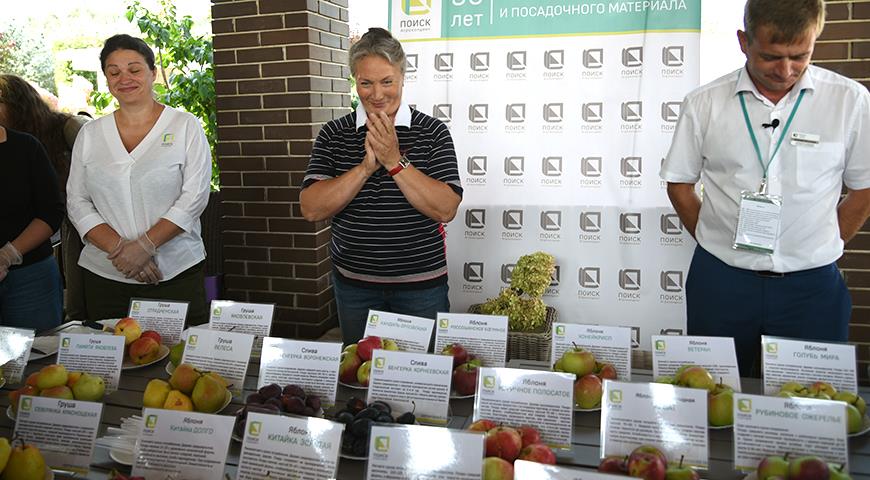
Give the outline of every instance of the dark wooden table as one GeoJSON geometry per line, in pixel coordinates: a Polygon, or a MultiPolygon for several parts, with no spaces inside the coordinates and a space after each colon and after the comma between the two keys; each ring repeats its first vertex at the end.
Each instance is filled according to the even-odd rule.
{"type": "MultiPolygon", "coordinates": [[[[143,368],[123,371],[118,390],[106,396],[99,435],[103,435],[108,427],[118,427],[124,417],[141,414],[143,393],[148,381],[154,378],[168,379],[164,361],[143,368]]],[[[574,436],[571,449],[557,452],[558,463],[563,465],[594,469],[599,462],[600,432],[600,412],[577,412],[574,416],[574,436]]],[[[703,477],[718,480],[742,479],[744,475],[733,470],[733,453],[732,430],[710,430],[710,471],[703,477]]],[[[853,478],[870,478],[870,434],[849,439],[849,460],[853,478]]],[[[96,447],[92,460],[91,471],[87,478],[104,480],[113,468],[129,474],[130,468],[116,463],[109,458],[107,450],[96,447]]],[[[474,398],[451,401],[450,407],[451,419],[447,427],[459,429],[465,428],[472,422],[474,398]]],[[[357,480],[365,477],[365,462],[341,459],[337,479],[357,480]]],[[[235,478],[241,447],[239,442],[231,441],[225,471],[231,479],[235,478]]],[[[255,359],[249,367],[244,387],[245,395],[256,390],[259,371],[259,359],[255,359]]],[[[10,437],[15,424],[4,414],[0,414],[0,435],[10,437]]],[[[339,386],[337,394],[339,403],[354,395],[364,395],[365,391],[339,386]]],[[[54,362],[55,356],[30,362],[25,371],[24,377],[43,366],[54,362]]],[[[743,390],[748,393],[759,393],[761,389],[759,379],[742,379],[743,390]]],[[[508,366],[518,368],[546,368],[546,363],[536,362],[512,361],[508,366]]],[[[651,371],[633,371],[632,381],[650,381],[651,371]]],[[[8,392],[19,385],[6,385],[4,394],[0,396],[0,406],[4,411],[8,405],[8,392]]],[[[234,402],[221,413],[231,416],[242,404],[234,402]]],[[[870,398],[870,390],[862,388],[860,393],[865,399],[870,398]]],[[[59,473],[55,478],[83,478],[59,473]]]]}

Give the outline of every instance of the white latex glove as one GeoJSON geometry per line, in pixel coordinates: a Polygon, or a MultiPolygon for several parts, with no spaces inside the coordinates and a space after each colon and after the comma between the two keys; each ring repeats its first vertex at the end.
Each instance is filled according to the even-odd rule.
{"type": "Polygon", "coordinates": [[[122,240],[109,255],[107,258],[112,261],[113,266],[127,278],[131,278],[139,274],[156,253],[156,247],[146,233],[134,240],[122,240]]]}
{"type": "Polygon", "coordinates": [[[4,279],[8,273],[9,266],[20,265],[23,261],[23,257],[19,251],[8,241],[0,250],[0,282],[4,279]]]}
{"type": "Polygon", "coordinates": [[[155,259],[152,258],[136,276],[135,279],[141,282],[156,285],[163,279],[162,273],[157,266],[155,259]]]}

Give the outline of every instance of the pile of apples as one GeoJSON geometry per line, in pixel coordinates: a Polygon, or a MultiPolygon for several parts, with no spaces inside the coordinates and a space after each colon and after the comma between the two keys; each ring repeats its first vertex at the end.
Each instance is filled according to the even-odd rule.
{"type": "Polygon", "coordinates": [[[298,415],[314,417],[321,413],[321,399],[316,395],[307,395],[305,391],[301,386],[294,384],[288,384],[282,388],[279,384],[273,383],[259,388],[257,392],[251,393],[246,399],[245,406],[237,411],[234,427],[234,434],[240,438],[244,437],[247,416],[248,412],[271,414],[277,414],[288,413],[298,415]]]}
{"type": "Polygon", "coordinates": [[[125,317],[117,322],[114,329],[114,335],[125,336],[125,347],[128,356],[134,364],[139,365],[150,363],[158,359],[160,352],[160,347],[162,340],[161,335],[157,332],[153,330],[142,331],[138,321],[130,317],[125,317]]]}
{"type": "Polygon", "coordinates": [[[444,347],[441,352],[442,355],[453,356],[452,388],[458,395],[471,395],[475,393],[478,379],[479,368],[482,364],[481,360],[469,352],[465,347],[458,343],[454,343],[444,347]]]}
{"type": "Polygon", "coordinates": [[[193,411],[205,413],[216,413],[224,406],[228,392],[228,382],[216,372],[201,372],[190,364],[182,363],[174,371],[168,382],[161,379],[153,379],[147,384],[143,397],[143,406],[147,408],[159,408],[183,411],[193,411]]]}
{"type": "Polygon", "coordinates": [[[800,456],[790,460],[787,454],[783,456],[767,456],[758,465],[756,472],[757,480],[847,480],[851,478],[842,465],[827,463],[817,456],[800,456]]]}
{"type": "Polygon", "coordinates": [[[11,444],[7,438],[0,438],[0,480],[43,480],[46,476],[48,470],[44,458],[37,446],[26,444],[21,439],[15,439],[11,444]]]}
{"type": "Polygon", "coordinates": [[[377,349],[391,350],[395,351],[399,350],[398,346],[394,340],[390,339],[382,338],[378,336],[366,336],[357,343],[346,346],[343,351],[340,358],[339,380],[343,383],[348,384],[357,384],[367,387],[369,383],[372,357],[373,351],[377,349]]]}
{"type": "Polygon", "coordinates": [[[498,425],[493,420],[481,419],[471,424],[467,430],[485,432],[485,456],[483,464],[484,471],[483,480],[512,480],[514,476],[513,462],[517,459],[553,465],[557,462],[555,454],[546,444],[542,443],[539,431],[532,426],[522,426],[518,428],[498,425]]]}
{"type": "Polygon", "coordinates": [[[9,392],[9,400],[13,411],[17,411],[19,399],[23,395],[48,397],[71,400],[98,401],[103,398],[105,391],[105,383],[102,377],[79,371],[69,373],[62,364],[52,364],[44,367],[39,371],[28,376],[23,387],[13,391],[9,392]]]}
{"type": "Polygon", "coordinates": [[[654,382],[677,385],[682,387],[703,389],[708,391],[708,426],[723,427],[733,425],[733,387],[721,382],[717,384],[710,373],[703,367],[695,365],[682,365],[673,376],[666,376],[660,377],[654,382]]]}
{"type": "Polygon", "coordinates": [[[576,377],[574,384],[574,402],[576,407],[583,409],[591,409],[600,407],[603,390],[603,379],[617,380],[617,372],[615,366],[609,363],[597,362],[593,353],[574,344],[574,347],[565,351],[561,357],[554,363],[553,370],[559,372],[574,373],[576,377]]]}
{"type": "Polygon", "coordinates": [[[699,480],[700,476],[697,471],[687,466],[683,466],[683,457],[680,458],[679,462],[669,463],[667,458],[658,447],[650,445],[643,445],[636,448],[627,456],[607,456],[599,464],[598,471],[601,472],[640,478],[647,480],[699,480]]]}
{"type": "Polygon", "coordinates": [[[828,383],[820,381],[810,384],[808,388],[797,382],[788,382],[782,385],[777,395],[781,397],[795,397],[812,398],[842,401],[846,403],[848,433],[856,433],[863,429],[863,419],[866,413],[867,406],[865,400],[855,393],[844,391],[837,391],[835,387],[828,383]]]}

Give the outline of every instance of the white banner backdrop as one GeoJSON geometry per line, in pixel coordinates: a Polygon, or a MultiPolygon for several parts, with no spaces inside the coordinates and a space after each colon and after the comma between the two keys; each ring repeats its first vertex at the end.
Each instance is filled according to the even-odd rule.
{"type": "Polygon", "coordinates": [[[545,0],[526,7],[516,0],[392,0],[390,7],[391,32],[402,40],[408,57],[404,101],[448,124],[455,143],[465,195],[456,218],[447,227],[451,309],[460,312],[495,295],[509,283],[511,268],[519,256],[541,250],[555,256],[558,268],[544,301],[557,309],[561,322],[632,326],[634,346],[649,351],[650,335],[683,333],[685,329],[685,278],[694,244],[672,209],[657,172],[668,149],[684,95],[699,84],[700,1],[627,2],[623,1],[582,2],[558,9],[545,0]]]}

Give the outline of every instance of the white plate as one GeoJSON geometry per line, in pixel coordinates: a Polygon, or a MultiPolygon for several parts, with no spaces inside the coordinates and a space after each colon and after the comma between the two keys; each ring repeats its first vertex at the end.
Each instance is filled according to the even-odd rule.
{"type": "Polygon", "coordinates": [[[452,400],[457,399],[464,399],[471,398],[475,397],[475,394],[465,395],[460,395],[455,392],[455,391],[451,390],[450,397],[448,397],[452,400]]]}
{"type": "Polygon", "coordinates": [[[16,415],[11,406],[7,406],[6,413],[7,418],[8,418],[13,421],[16,421],[16,415]]]}
{"type": "Polygon", "coordinates": [[[32,348],[36,348],[45,354],[39,354],[31,350],[29,358],[29,361],[37,360],[48,357],[55,354],[58,350],[59,336],[55,335],[50,336],[43,336],[35,337],[33,341],[32,348]]]}
{"type": "Polygon", "coordinates": [[[361,386],[363,385],[357,383],[355,384],[349,384],[339,381],[338,384],[352,389],[362,390],[366,390],[369,388],[366,386],[361,386]]]}
{"type": "Polygon", "coordinates": [[[120,450],[110,449],[109,454],[110,458],[117,463],[127,466],[132,466],[134,462],[133,454],[129,454],[125,452],[121,452],[120,450]]]}
{"type": "Polygon", "coordinates": [[[716,426],[713,426],[708,424],[708,429],[711,430],[720,430],[729,429],[733,427],[733,423],[732,425],[716,426]]]}
{"type": "Polygon", "coordinates": [[[344,458],[349,460],[360,461],[367,461],[368,457],[355,456],[349,455],[343,453],[339,453],[339,457],[344,458]]]}
{"type": "Polygon", "coordinates": [[[170,352],[170,348],[168,346],[161,344],[159,348],[159,353],[157,358],[153,361],[142,364],[134,364],[127,354],[124,358],[122,365],[122,370],[129,370],[141,368],[151,365],[160,361],[164,359],[168,356],[170,352]]]}
{"type": "Polygon", "coordinates": [[[219,413],[228,407],[231,402],[233,398],[232,392],[230,390],[226,390],[225,395],[225,400],[222,406],[215,412],[214,411],[215,414],[219,413]]]}
{"type": "Polygon", "coordinates": [[[169,361],[165,366],[165,370],[167,374],[172,375],[176,367],[169,361]]]}
{"type": "Polygon", "coordinates": [[[601,410],[601,406],[589,409],[585,409],[575,406],[574,409],[575,412],[596,412],[601,410]]]}
{"type": "Polygon", "coordinates": [[[848,437],[855,437],[863,435],[870,431],[870,418],[865,414],[862,425],[861,429],[857,432],[848,434],[848,437]]]}

